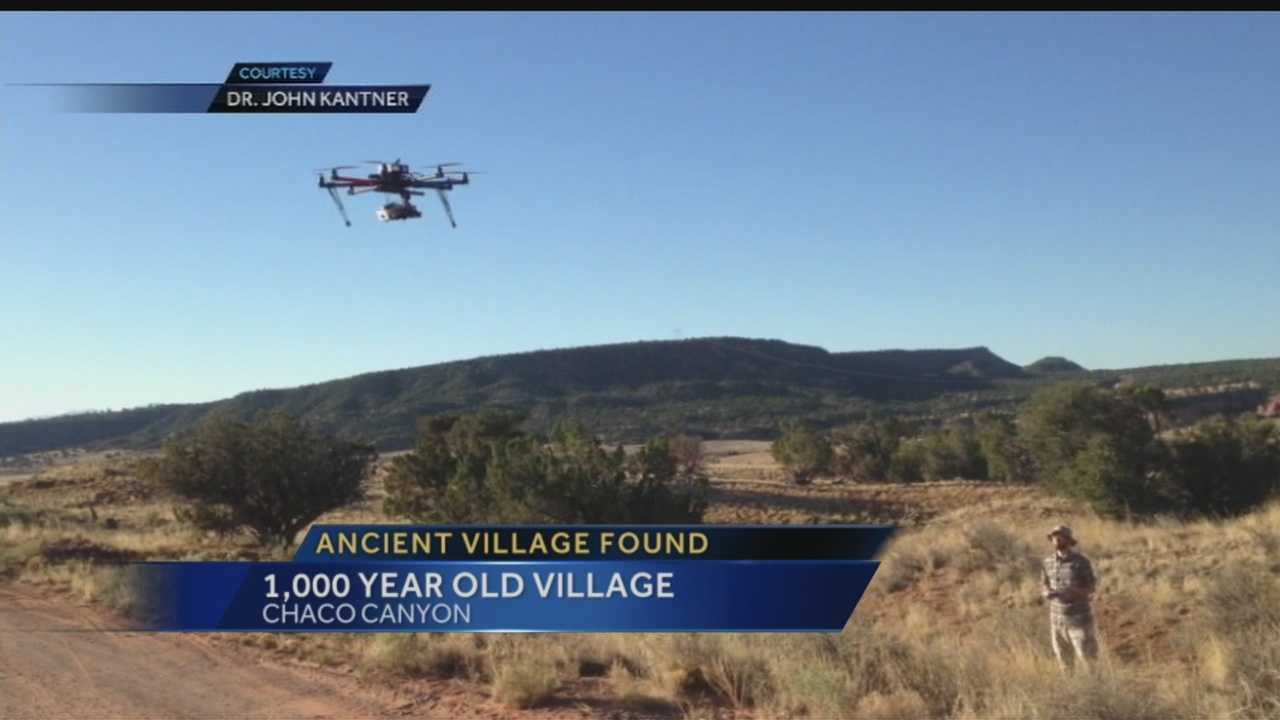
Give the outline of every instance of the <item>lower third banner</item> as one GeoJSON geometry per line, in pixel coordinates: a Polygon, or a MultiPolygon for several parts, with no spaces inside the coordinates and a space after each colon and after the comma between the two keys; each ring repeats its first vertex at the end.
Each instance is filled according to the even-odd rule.
{"type": "Polygon", "coordinates": [[[880,563],[874,560],[788,560],[632,561],[403,562],[274,563],[147,563],[133,566],[142,589],[147,629],[172,631],[585,632],[839,632],[845,625],[880,563]]]}

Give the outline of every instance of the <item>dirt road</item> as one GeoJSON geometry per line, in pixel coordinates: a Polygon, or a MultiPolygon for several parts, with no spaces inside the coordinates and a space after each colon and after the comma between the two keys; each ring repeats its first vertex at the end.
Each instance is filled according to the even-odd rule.
{"type": "Polygon", "coordinates": [[[478,709],[461,699],[421,697],[409,701],[337,673],[284,666],[222,642],[198,635],[91,631],[112,626],[110,615],[16,584],[0,584],[0,718],[91,718],[101,720],[156,718],[225,718],[230,719],[303,718],[475,717],[478,709]]]}

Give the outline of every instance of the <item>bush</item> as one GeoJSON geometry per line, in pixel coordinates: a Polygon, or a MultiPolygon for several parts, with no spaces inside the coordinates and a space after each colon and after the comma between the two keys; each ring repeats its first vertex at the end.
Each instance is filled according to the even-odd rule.
{"type": "Polygon", "coordinates": [[[393,675],[439,679],[464,678],[480,678],[483,674],[484,658],[467,636],[457,635],[443,635],[438,636],[417,634],[388,633],[373,636],[366,646],[361,662],[362,669],[393,675]]]}
{"type": "Polygon", "coordinates": [[[1143,409],[1127,394],[1117,394],[1086,383],[1063,383],[1046,388],[1035,393],[1019,415],[1019,437],[1037,471],[1044,477],[1052,477],[1073,463],[1096,435],[1107,435],[1127,459],[1138,460],[1155,437],[1143,409]]]}
{"type": "Polygon", "coordinates": [[[988,467],[978,436],[972,423],[965,421],[958,421],[949,424],[939,431],[925,435],[922,440],[924,456],[924,476],[930,480],[944,480],[957,478],[984,480],[988,478],[988,467]]]}
{"type": "Polygon", "coordinates": [[[904,590],[914,584],[928,569],[928,559],[920,553],[908,550],[898,550],[889,556],[875,575],[884,585],[888,593],[892,593],[904,590]]]}
{"type": "Polygon", "coordinates": [[[833,458],[831,443],[828,439],[800,421],[789,420],[782,423],[780,429],[782,434],[771,446],[772,456],[784,469],[793,483],[800,485],[810,484],[814,476],[830,471],[833,458]]]}
{"type": "Polygon", "coordinates": [[[854,481],[871,482],[888,480],[896,482],[914,482],[958,478],[984,480],[989,478],[989,463],[984,447],[984,437],[973,422],[967,420],[953,421],[940,430],[928,432],[912,437],[913,426],[899,419],[892,418],[851,424],[833,432],[834,458],[831,466],[838,477],[854,481]]]}
{"type": "Polygon", "coordinates": [[[886,480],[890,475],[893,458],[903,438],[911,434],[911,428],[902,419],[888,418],[850,424],[834,431],[832,435],[834,454],[832,469],[837,477],[855,482],[880,482],[886,480]]]}
{"type": "Polygon", "coordinates": [[[989,413],[979,417],[976,424],[977,439],[987,467],[987,479],[1004,483],[1026,482],[1030,476],[1029,461],[1024,450],[1018,441],[1016,425],[1011,417],[989,413]]]}
{"type": "Polygon", "coordinates": [[[747,636],[690,633],[669,635],[656,640],[652,649],[657,657],[655,666],[649,668],[649,673],[661,679],[668,695],[686,703],[703,704],[708,702],[728,704],[737,709],[761,706],[769,700],[776,688],[767,659],[767,642],[747,636]]]}
{"type": "Polygon", "coordinates": [[[890,463],[889,478],[892,482],[905,483],[913,483],[922,482],[925,478],[928,450],[927,445],[922,439],[917,438],[902,441],[895,451],[890,463]]]}
{"type": "Polygon", "coordinates": [[[418,441],[413,451],[397,457],[391,462],[385,481],[386,497],[383,508],[388,514],[405,516],[422,521],[461,522],[502,521],[509,509],[496,506],[498,500],[487,480],[487,469],[497,453],[509,443],[527,443],[528,439],[518,428],[520,417],[510,413],[491,410],[472,415],[431,417],[420,422],[418,441]]]}
{"type": "Polygon", "coordinates": [[[1097,511],[1112,514],[1123,512],[1153,513],[1171,509],[1167,484],[1158,470],[1163,466],[1162,449],[1156,440],[1146,412],[1131,393],[1114,393],[1086,383],[1064,383],[1038,391],[1019,415],[1019,439],[1040,479],[1057,492],[1089,502],[1097,511]]]}
{"type": "Polygon", "coordinates": [[[1147,421],[1155,433],[1161,432],[1168,423],[1170,411],[1170,403],[1164,391],[1158,388],[1144,385],[1140,386],[1135,385],[1123,387],[1119,389],[1120,396],[1131,402],[1143,412],[1147,421]]]}
{"type": "Polygon", "coordinates": [[[1158,475],[1147,475],[1144,470],[1145,460],[1134,456],[1135,450],[1112,436],[1102,433],[1094,433],[1088,440],[1084,448],[1052,478],[1051,486],[1064,495],[1085,501],[1100,513],[1107,515],[1150,514],[1173,509],[1167,488],[1158,475]]]}
{"type": "Polygon", "coordinates": [[[532,658],[528,658],[521,662],[509,662],[496,669],[491,689],[493,697],[506,706],[515,709],[529,709],[544,703],[552,697],[561,683],[555,671],[532,658]]]}
{"type": "MultiPolygon", "coordinates": [[[[1219,417],[1200,422],[1186,433],[1167,441],[1157,440],[1153,430],[1163,425],[1168,403],[1162,391],[1146,388],[1110,392],[1086,384],[1072,383],[1051,387],[1036,394],[1020,415],[1018,445],[1025,448],[1042,481],[1061,493],[1089,502],[1095,509],[1106,514],[1176,512],[1225,516],[1246,513],[1280,492],[1280,430],[1254,418],[1234,420],[1219,417]]],[[[992,431],[994,445],[1004,443],[992,431]]]]}
{"type": "Polygon", "coordinates": [[[674,434],[667,437],[671,454],[682,471],[688,473],[694,473],[701,472],[704,468],[704,450],[701,438],[686,434],[674,434]]]}
{"type": "Polygon", "coordinates": [[[194,503],[177,511],[178,516],[204,529],[227,533],[244,527],[261,543],[289,544],[297,532],[322,514],[359,499],[376,453],[372,447],[322,434],[283,412],[272,412],[247,423],[221,415],[208,420],[189,435],[166,444],[162,458],[152,467],[157,480],[175,494],[194,503]]]}
{"type": "Polygon", "coordinates": [[[1033,576],[1039,571],[1039,557],[1035,551],[1004,528],[989,522],[982,522],[964,529],[963,535],[967,544],[959,564],[967,572],[981,569],[995,572],[1001,580],[1015,582],[1026,576],[1033,576]]]}
{"type": "Polygon", "coordinates": [[[1253,418],[1234,420],[1217,417],[1199,423],[1186,435],[1169,443],[1169,476],[1178,503],[1184,510],[1221,516],[1241,514],[1261,505],[1280,490],[1280,433],[1276,427],[1253,418]]]}
{"type": "Polygon", "coordinates": [[[610,452],[579,423],[561,423],[548,439],[520,431],[518,416],[489,410],[479,414],[427,420],[423,425],[416,449],[392,462],[386,481],[385,512],[425,522],[554,523],[699,523],[706,509],[710,482],[700,469],[690,470],[688,464],[677,459],[668,437],[653,438],[629,458],[620,447],[610,452]]]}
{"type": "MultiPolygon", "coordinates": [[[[682,464],[679,454],[673,451],[670,438],[661,436],[652,439],[629,458],[626,467],[628,481],[622,494],[624,522],[699,523],[709,505],[710,480],[699,465],[682,464]]],[[[606,522],[607,518],[592,522],[606,522]]]]}

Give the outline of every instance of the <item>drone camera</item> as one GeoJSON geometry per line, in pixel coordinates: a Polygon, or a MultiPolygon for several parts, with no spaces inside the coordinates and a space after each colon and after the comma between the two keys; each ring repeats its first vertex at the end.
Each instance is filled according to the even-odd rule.
{"type": "Polygon", "coordinates": [[[414,205],[407,203],[390,203],[383,206],[376,211],[376,216],[378,220],[385,222],[399,220],[405,220],[413,218],[422,217],[420,212],[414,205]]]}

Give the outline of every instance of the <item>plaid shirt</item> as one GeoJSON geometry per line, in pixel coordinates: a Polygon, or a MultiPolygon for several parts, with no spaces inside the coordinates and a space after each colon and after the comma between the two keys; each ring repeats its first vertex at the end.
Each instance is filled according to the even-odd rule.
{"type": "MultiPolygon", "coordinates": [[[[1044,588],[1055,592],[1072,588],[1084,590],[1091,593],[1096,587],[1097,582],[1090,562],[1085,556],[1074,551],[1070,551],[1060,558],[1057,552],[1045,558],[1042,567],[1042,583],[1044,588]]],[[[1091,619],[1090,600],[1086,599],[1070,601],[1055,598],[1049,600],[1051,617],[1067,620],[1084,621],[1091,619]]]]}

